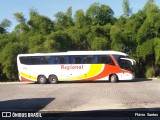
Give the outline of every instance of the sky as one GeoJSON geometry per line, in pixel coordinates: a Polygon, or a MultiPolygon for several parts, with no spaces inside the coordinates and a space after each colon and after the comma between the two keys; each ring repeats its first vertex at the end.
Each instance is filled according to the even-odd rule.
{"type": "MultiPolygon", "coordinates": [[[[29,19],[29,10],[33,8],[37,10],[41,15],[44,15],[48,17],[53,20],[54,20],[54,16],[57,12],[61,11],[62,12],[66,12],[66,11],[71,5],[73,14],[73,16],[76,10],[83,9],[85,12],[89,7],[90,5],[96,2],[110,6],[111,8],[114,12],[114,16],[118,18],[120,16],[123,14],[123,9],[122,4],[123,0],[0,0],[0,22],[5,18],[11,21],[12,23],[11,27],[7,30],[10,31],[12,31],[16,25],[17,23],[15,19],[13,14],[17,12],[22,12],[27,20],[29,19]]],[[[130,6],[132,8],[132,12],[135,13],[139,10],[143,8],[145,4],[148,0],[129,0],[130,6]]],[[[160,0],[155,0],[155,2],[159,7],[160,5],[160,0]]]]}

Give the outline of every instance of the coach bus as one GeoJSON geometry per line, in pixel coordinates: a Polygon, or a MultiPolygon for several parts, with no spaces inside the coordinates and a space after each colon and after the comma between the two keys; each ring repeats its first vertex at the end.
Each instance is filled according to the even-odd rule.
{"type": "Polygon", "coordinates": [[[37,82],[41,84],[46,84],[44,83],[48,82],[52,84],[56,83],[59,81],[86,81],[103,80],[107,80],[111,82],[116,82],[120,80],[131,80],[134,78],[134,74],[133,67],[135,64],[135,60],[131,59],[130,59],[128,55],[124,53],[116,51],[68,51],[68,52],[46,53],[24,54],[19,54],[17,57],[17,62],[19,74],[19,77],[20,81],[32,81],[37,82]]]}

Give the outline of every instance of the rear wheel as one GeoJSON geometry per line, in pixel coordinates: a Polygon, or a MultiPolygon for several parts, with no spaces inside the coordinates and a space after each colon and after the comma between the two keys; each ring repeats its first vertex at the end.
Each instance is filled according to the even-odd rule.
{"type": "Polygon", "coordinates": [[[40,75],[38,78],[38,83],[41,84],[45,84],[47,81],[46,77],[44,75],[40,75]]]}
{"type": "Polygon", "coordinates": [[[58,83],[58,79],[56,75],[50,75],[49,78],[49,82],[50,84],[54,84],[58,83]]]}
{"type": "Polygon", "coordinates": [[[114,74],[110,76],[110,80],[113,84],[114,83],[118,81],[118,76],[114,74]]]}

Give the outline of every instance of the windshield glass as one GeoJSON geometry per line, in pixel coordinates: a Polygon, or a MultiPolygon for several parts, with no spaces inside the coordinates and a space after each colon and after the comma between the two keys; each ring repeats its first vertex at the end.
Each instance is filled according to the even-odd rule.
{"type": "Polygon", "coordinates": [[[130,61],[121,59],[119,63],[119,65],[121,68],[122,69],[129,70],[133,70],[133,67],[131,62],[130,61]]]}
{"type": "Polygon", "coordinates": [[[128,58],[128,56],[114,55],[112,56],[115,58],[121,69],[129,70],[133,71],[133,67],[132,62],[126,59],[122,59],[124,58],[128,58]]]}

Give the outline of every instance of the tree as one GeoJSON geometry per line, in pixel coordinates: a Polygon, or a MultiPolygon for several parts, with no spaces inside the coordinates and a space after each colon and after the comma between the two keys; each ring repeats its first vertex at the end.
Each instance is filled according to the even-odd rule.
{"type": "Polygon", "coordinates": [[[113,18],[114,13],[113,11],[109,6],[105,5],[100,5],[99,3],[96,3],[92,4],[89,8],[86,13],[86,16],[88,20],[88,24],[95,25],[104,25],[108,23],[113,23],[114,21],[114,16],[113,18]]]}
{"type": "Polygon", "coordinates": [[[30,29],[27,23],[26,19],[23,14],[24,13],[18,12],[20,13],[16,12],[18,13],[14,13],[14,16],[16,20],[19,24],[15,27],[15,31],[17,32],[21,32],[19,33],[23,32],[25,33],[29,32],[30,29]]]}
{"type": "Polygon", "coordinates": [[[87,26],[87,22],[85,14],[83,10],[80,10],[76,11],[76,12],[74,16],[75,21],[75,25],[81,28],[85,26],[86,24],[87,26]]]}
{"type": "Polygon", "coordinates": [[[154,46],[155,56],[155,63],[159,65],[160,65],[160,38],[155,38],[154,42],[154,46]]]}
{"type": "Polygon", "coordinates": [[[67,9],[66,16],[66,25],[69,27],[73,26],[74,22],[73,24],[72,13],[72,7],[70,7],[67,9]]]}
{"type": "Polygon", "coordinates": [[[56,27],[58,30],[62,30],[70,27],[73,26],[72,13],[72,7],[70,7],[68,8],[66,13],[60,12],[59,12],[55,14],[56,20],[55,21],[56,27]]]}
{"type": "Polygon", "coordinates": [[[123,51],[124,41],[125,37],[124,39],[125,36],[122,28],[120,28],[116,26],[112,26],[110,31],[111,45],[111,49],[119,51],[123,51]]]}
{"type": "Polygon", "coordinates": [[[10,27],[11,23],[12,22],[7,19],[3,19],[1,23],[0,24],[0,33],[2,34],[6,34],[7,32],[8,27],[10,27]]]}
{"type": "Polygon", "coordinates": [[[79,26],[76,26],[72,27],[66,30],[67,34],[70,36],[70,40],[72,47],[67,49],[74,50],[88,50],[90,46],[89,47],[87,35],[88,34],[90,29],[89,28],[88,26],[84,26],[83,28],[79,28],[79,26]]]}
{"type": "Polygon", "coordinates": [[[137,52],[138,56],[144,60],[144,61],[148,61],[149,62],[154,61],[151,59],[155,59],[154,58],[153,54],[154,56],[154,48],[153,43],[154,45],[154,39],[150,39],[152,40],[147,40],[147,41],[142,43],[142,44],[137,47],[137,52]],[[149,57],[150,56],[151,56],[153,57],[149,57]]]}
{"type": "Polygon", "coordinates": [[[42,53],[47,52],[45,48],[44,47],[44,42],[46,41],[46,37],[40,34],[38,35],[29,37],[29,53],[42,53]]]}
{"type": "Polygon", "coordinates": [[[132,11],[130,7],[129,0],[123,0],[123,16],[126,17],[126,18],[131,16],[132,15],[132,11]]]}
{"type": "Polygon", "coordinates": [[[48,51],[52,51],[50,52],[57,51],[64,51],[71,50],[72,48],[72,42],[70,36],[64,31],[59,30],[59,31],[54,32],[50,34],[47,38],[47,39],[44,44],[47,49],[48,47],[48,51]]]}
{"type": "Polygon", "coordinates": [[[17,63],[16,58],[18,54],[26,52],[26,50],[22,43],[14,42],[15,43],[10,43],[5,46],[1,54],[1,56],[0,60],[2,64],[3,70],[3,72],[10,81],[13,80],[17,80],[18,78],[17,63]]]}
{"type": "Polygon", "coordinates": [[[106,50],[107,48],[107,44],[109,44],[106,38],[101,37],[98,37],[94,38],[94,39],[91,45],[91,49],[94,50],[106,50]]]}
{"type": "Polygon", "coordinates": [[[54,32],[54,24],[51,19],[45,16],[40,15],[35,9],[31,9],[30,12],[30,18],[28,22],[28,24],[30,28],[30,34],[34,35],[37,34],[41,34],[45,35],[50,34],[53,30],[54,32]]]}

